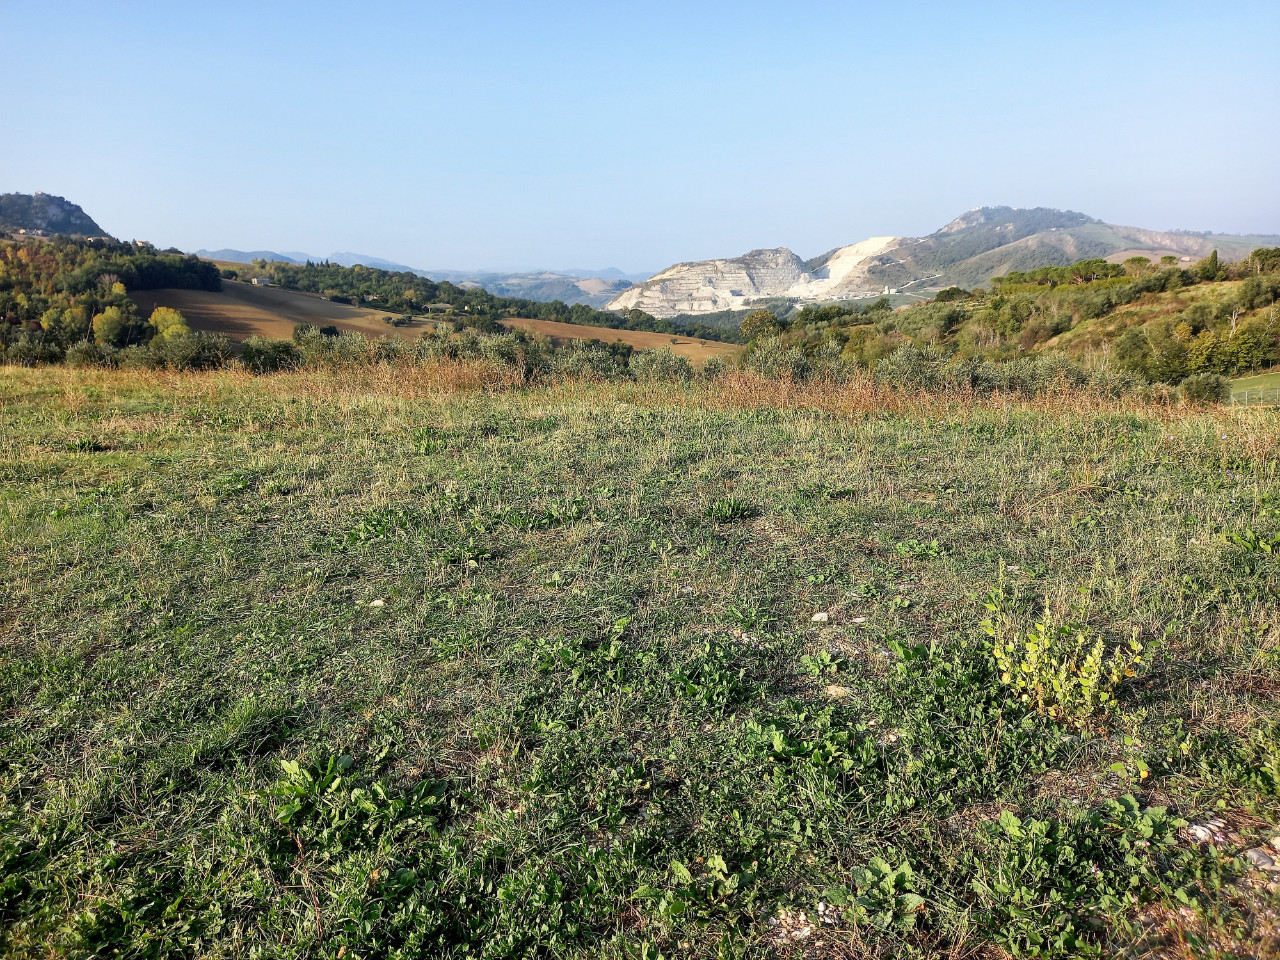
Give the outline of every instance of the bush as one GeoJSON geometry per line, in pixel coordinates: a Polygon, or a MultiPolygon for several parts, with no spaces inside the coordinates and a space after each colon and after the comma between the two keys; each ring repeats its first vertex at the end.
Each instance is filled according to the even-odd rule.
{"type": "Polygon", "coordinates": [[[408,355],[410,351],[410,345],[404,340],[393,337],[381,337],[373,342],[372,356],[377,362],[394,362],[408,355]]]}
{"type": "Polygon", "coordinates": [[[693,378],[693,369],[689,359],[674,354],[668,347],[660,350],[637,351],[631,355],[628,366],[631,372],[637,379],[649,381],[665,380],[687,382],[693,378]]]}
{"type": "Polygon", "coordinates": [[[756,341],[753,348],[744,359],[743,365],[768,377],[798,381],[806,379],[812,371],[809,359],[800,347],[786,348],[779,337],[765,337],[756,341]]]}
{"type": "Polygon", "coordinates": [[[549,365],[550,372],[556,376],[592,379],[619,379],[627,373],[627,357],[612,350],[607,346],[597,341],[571,341],[566,346],[554,354],[549,365]]]}
{"type": "Polygon", "coordinates": [[[148,346],[153,356],[155,366],[175,370],[203,370],[220,368],[226,365],[234,353],[231,342],[223,336],[197,332],[171,333],[165,336],[157,336],[148,346]]]}
{"type": "Polygon", "coordinates": [[[57,363],[62,359],[62,351],[55,343],[28,335],[24,335],[8,347],[4,354],[5,362],[22,366],[33,366],[57,363]]]}
{"type": "Polygon", "coordinates": [[[717,356],[710,356],[701,371],[702,377],[707,380],[714,380],[724,375],[729,368],[729,364],[723,357],[717,356]]]}
{"type": "Polygon", "coordinates": [[[254,335],[245,340],[242,346],[240,359],[245,368],[255,373],[263,373],[296,367],[300,358],[299,351],[293,342],[286,340],[274,340],[254,335]]]}
{"type": "Polygon", "coordinates": [[[937,390],[947,385],[948,379],[943,369],[949,358],[945,352],[931,347],[920,348],[905,344],[877,363],[874,374],[876,380],[891,385],[914,390],[937,390]]]}
{"type": "Polygon", "coordinates": [[[1225,401],[1231,396],[1230,382],[1226,377],[1216,374],[1204,373],[1187,377],[1178,385],[1178,398],[1187,403],[1217,403],[1225,401]]]}
{"type": "Polygon", "coordinates": [[[118,351],[108,345],[99,344],[90,340],[83,340],[75,343],[68,347],[65,356],[65,362],[68,366],[76,368],[103,367],[115,366],[118,351]]]}
{"type": "Polygon", "coordinates": [[[117,366],[124,369],[152,369],[156,366],[154,353],[145,345],[135,344],[119,350],[115,356],[117,366]]]}
{"type": "Polygon", "coordinates": [[[295,363],[300,362],[304,365],[326,365],[335,366],[368,361],[374,357],[376,349],[367,338],[358,333],[330,332],[330,328],[318,328],[308,325],[299,325],[294,328],[292,346],[296,346],[295,363]]]}

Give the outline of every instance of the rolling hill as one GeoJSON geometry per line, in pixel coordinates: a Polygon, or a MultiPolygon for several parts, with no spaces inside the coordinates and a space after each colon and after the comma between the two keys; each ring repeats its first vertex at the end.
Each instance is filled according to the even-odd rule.
{"type": "MultiPolygon", "coordinates": [[[[254,335],[277,339],[290,339],[295,324],[332,325],[343,331],[359,333],[369,337],[394,336],[408,340],[416,339],[437,320],[419,317],[406,326],[393,326],[385,323],[386,312],[332,302],[314,294],[225,280],[220,292],[168,288],[135,292],[134,298],[143,316],[161,306],[179,310],[194,331],[222,334],[237,342],[254,335]]],[[[691,337],[522,318],[512,318],[502,321],[507,327],[523,329],[538,336],[560,341],[577,340],[625,343],[637,350],[669,348],[673,353],[700,365],[712,356],[729,357],[742,353],[743,346],[691,337]]]]}
{"type": "Polygon", "coordinates": [[[319,326],[333,325],[344,331],[357,332],[370,336],[396,335],[416,339],[422,328],[421,324],[398,328],[384,323],[387,313],[328,301],[318,295],[232,281],[224,281],[220,292],[180,289],[138,290],[133,296],[142,315],[147,316],[158,306],[175,309],[182,313],[193,330],[222,334],[237,342],[255,334],[276,339],[289,339],[296,324],[307,323],[319,326]]]}
{"type": "Polygon", "coordinates": [[[1241,259],[1255,248],[1280,244],[1280,236],[1247,236],[1162,232],[1108,224],[1076,212],[1037,208],[987,207],[969,211],[927,237],[877,237],[839,248],[805,261],[786,247],[753,251],[741,257],[676,264],[614,297],[605,308],[619,311],[637,308],[660,318],[749,308],[763,300],[780,299],[794,303],[873,298],[889,292],[924,298],[949,286],[973,287],[985,284],[996,274],[1047,266],[1064,266],[1086,258],[1114,258],[1140,254],[1196,260],[1216,249],[1225,260],[1241,259]]]}

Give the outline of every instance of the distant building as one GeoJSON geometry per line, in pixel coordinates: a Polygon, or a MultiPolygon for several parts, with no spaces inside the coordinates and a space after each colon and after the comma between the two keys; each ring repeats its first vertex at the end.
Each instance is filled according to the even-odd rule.
{"type": "Polygon", "coordinates": [[[271,282],[270,278],[264,277],[254,277],[251,281],[253,285],[264,286],[270,286],[271,282]]]}

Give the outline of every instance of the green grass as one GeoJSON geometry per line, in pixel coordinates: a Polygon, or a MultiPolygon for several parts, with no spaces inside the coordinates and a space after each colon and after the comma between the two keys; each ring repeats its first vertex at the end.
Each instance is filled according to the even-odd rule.
{"type": "Polygon", "coordinates": [[[181,378],[4,369],[0,374],[0,549],[8,560],[0,604],[4,711],[0,755],[0,946],[12,956],[575,957],[1177,954],[1244,957],[1275,950],[1275,897],[1238,857],[1278,823],[1280,519],[1276,421],[1257,411],[1185,414],[989,406],[841,416],[811,410],[719,409],[714,396],[600,386],[418,399],[225,374],[181,378]],[[1112,680],[1085,662],[1098,639],[1107,656],[1142,646],[1112,680]],[[1221,841],[1195,845],[1181,826],[1219,818],[1221,841]],[[1028,636],[1040,636],[1044,655],[1016,677],[1028,654],[1028,636]]]}
{"type": "Polygon", "coordinates": [[[1231,385],[1233,392],[1248,390],[1269,389],[1280,388],[1280,371],[1237,379],[1232,381],[1231,385]]]}

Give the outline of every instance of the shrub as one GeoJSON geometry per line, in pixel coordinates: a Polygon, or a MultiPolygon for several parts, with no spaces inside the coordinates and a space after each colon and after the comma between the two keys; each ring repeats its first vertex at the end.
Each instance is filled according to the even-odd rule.
{"type": "Polygon", "coordinates": [[[175,370],[197,370],[216,369],[225,366],[234,353],[230,340],[222,336],[197,332],[171,333],[154,338],[148,346],[154,358],[155,366],[175,370]]]}
{"type": "Polygon", "coordinates": [[[409,345],[402,339],[391,337],[381,337],[373,342],[373,358],[380,362],[394,362],[406,356],[410,351],[409,345]]]}
{"type": "Polygon", "coordinates": [[[810,360],[799,346],[787,348],[779,337],[764,337],[754,342],[753,348],[744,359],[744,366],[759,372],[767,377],[797,381],[805,380],[812,371],[810,360]]]}
{"type": "Polygon", "coordinates": [[[493,363],[520,369],[527,378],[545,367],[545,359],[538,343],[520,333],[510,333],[489,337],[479,338],[478,348],[480,356],[493,363]]]}
{"type": "Polygon", "coordinates": [[[285,340],[274,340],[254,335],[245,340],[242,346],[240,359],[245,368],[255,373],[266,373],[297,366],[299,361],[299,351],[293,342],[285,340]]]}
{"type": "Polygon", "coordinates": [[[6,362],[22,366],[33,366],[56,363],[62,359],[62,351],[55,343],[28,335],[24,335],[5,350],[4,357],[6,362]]]}
{"type": "Polygon", "coordinates": [[[1187,377],[1178,385],[1178,398],[1187,403],[1218,403],[1229,399],[1231,391],[1230,382],[1227,378],[1218,374],[1204,373],[1187,377]]]}
{"type": "Polygon", "coordinates": [[[115,365],[118,351],[108,345],[99,344],[90,340],[83,340],[75,343],[68,347],[65,356],[65,362],[68,366],[76,368],[107,367],[115,365]]]}
{"type": "Polygon", "coordinates": [[[690,381],[693,377],[693,369],[688,359],[674,354],[668,347],[660,350],[638,351],[630,356],[629,369],[637,379],[649,381],[663,380],[668,381],[690,381]]]}
{"type": "Polygon", "coordinates": [[[623,377],[626,372],[627,358],[597,341],[573,341],[555,353],[549,365],[550,372],[555,376],[591,379],[615,379],[623,377]]]}
{"type": "Polygon", "coordinates": [[[895,386],[917,390],[938,390],[947,384],[944,368],[949,358],[945,352],[931,347],[920,348],[910,345],[903,345],[877,363],[874,374],[876,380],[895,386]]]}
{"type": "Polygon", "coordinates": [[[125,369],[151,369],[155,367],[155,356],[146,345],[134,344],[121,349],[115,354],[116,365],[125,369]]]}
{"type": "Polygon", "coordinates": [[[729,368],[729,363],[723,358],[719,356],[711,356],[707,360],[701,372],[703,378],[707,380],[714,380],[724,375],[729,368]]]}
{"type": "Polygon", "coordinates": [[[360,333],[340,332],[330,332],[330,328],[318,329],[309,325],[299,325],[294,328],[292,347],[296,347],[293,363],[300,362],[304,365],[326,365],[335,366],[368,361],[374,357],[375,350],[370,341],[360,333]]]}

